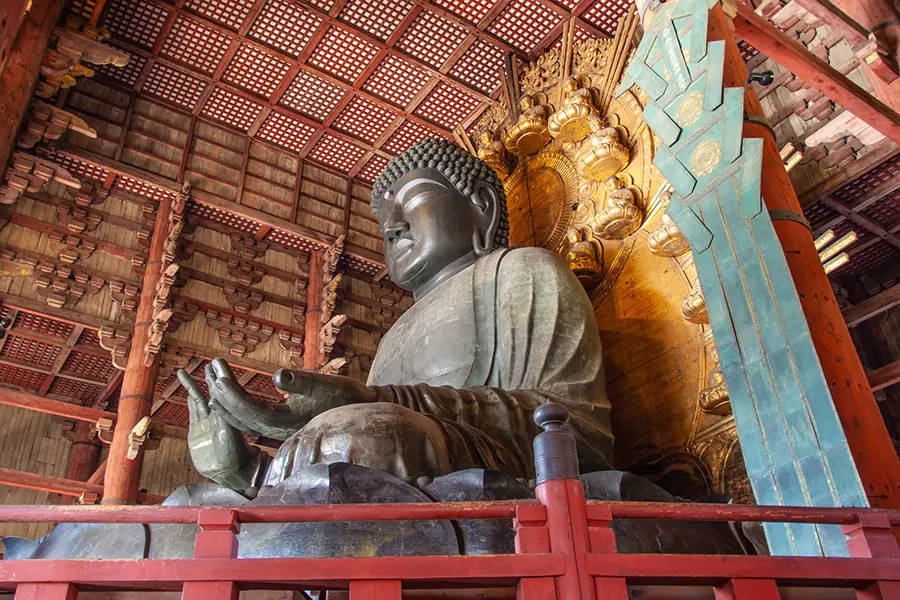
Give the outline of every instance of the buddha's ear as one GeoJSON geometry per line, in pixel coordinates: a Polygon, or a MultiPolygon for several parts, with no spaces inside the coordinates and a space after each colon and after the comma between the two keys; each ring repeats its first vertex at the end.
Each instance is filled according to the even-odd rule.
{"type": "Polygon", "coordinates": [[[500,213],[497,194],[492,185],[482,181],[476,181],[473,191],[470,197],[473,207],[475,230],[473,237],[473,245],[476,255],[481,256],[489,254],[494,248],[494,240],[499,225],[500,213]]]}

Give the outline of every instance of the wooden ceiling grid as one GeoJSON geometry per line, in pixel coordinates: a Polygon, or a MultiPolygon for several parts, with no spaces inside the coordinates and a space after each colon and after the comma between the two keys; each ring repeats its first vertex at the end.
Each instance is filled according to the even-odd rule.
{"type": "Polygon", "coordinates": [[[377,166],[401,150],[390,142],[394,132],[415,125],[417,134],[450,136],[450,131],[460,123],[470,124],[485,101],[498,95],[504,55],[510,52],[522,58],[558,37],[562,20],[585,13],[580,30],[599,36],[609,35],[627,6],[620,0],[610,0],[601,11],[586,2],[553,2],[549,0],[413,1],[343,0],[339,2],[312,2],[304,0],[175,0],[111,0],[106,9],[103,23],[113,34],[112,43],[131,55],[135,64],[124,69],[100,68],[101,72],[136,92],[219,122],[346,174],[374,177],[377,166]],[[598,30],[596,24],[613,23],[598,30]]]}

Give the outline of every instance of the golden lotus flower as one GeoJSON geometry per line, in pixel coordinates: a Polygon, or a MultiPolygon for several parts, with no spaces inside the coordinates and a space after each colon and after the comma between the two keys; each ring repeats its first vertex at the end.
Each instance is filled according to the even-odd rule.
{"type": "Polygon", "coordinates": [[[553,137],[563,142],[578,142],[590,133],[589,119],[597,114],[589,89],[583,88],[576,77],[568,77],[563,84],[563,92],[566,96],[560,109],[551,115],[548,126],[548,130],[553,137]]]}

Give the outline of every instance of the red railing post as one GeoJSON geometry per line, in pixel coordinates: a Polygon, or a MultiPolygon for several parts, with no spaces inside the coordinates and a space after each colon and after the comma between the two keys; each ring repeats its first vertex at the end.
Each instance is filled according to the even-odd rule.
{"type": "Polygon", "coordinates": [[[715,588],[715,596],[716,600],[780,600],[780,595],[775,581],[762,579],[757,580],[741,579],[736,579],[715,588]]]}
{"type": "MultiPolygon", "coordinates": [[[[198,524],[201,530],[197,534],[195,543],[194,558],[233,558],[237,556],[238,544],[236,536],[240,528],[236,512],[229,509],[212,508],[201,510],[198,515],[198,524]]],[[[184,582],[182,600],[238,600],[239,590],[234,582],[226,581],[204,582],[184,582]]]]}
{"type": "MultiPolygon", "coordinates": [[[[842,526],[842,530],[847,537],[847,544],[850,556],[860,558],[900,558],[900,547],[893,533],[889,518],[884,514],[865,512],[860,512],[857,518],[857,523],[842,526]]],[[[857,600],[887,600],[900,597],[900,582],[888,582],[878,581],[856,591],[857,600]]]]}
{"type": "MultiPolygon", "coordinates": [[[[546,508],[542,505],[517,505],[514,526],[516,532],[515,541],[515,549],[517,554],[528,553],[550,553],[550,547],[549,532],[546,526],[547,518],[546,508]]],[[[517,586],[517,600],[553,600],[557,598],[554,577],[532,577],[521,579],[517,586]]]]}
{"type": "Polygon", "coordinates": [[[587,556],[590,551],[590,540],[587,517],[587,508],[582,484],[579,479],[577,452],[574,436],[562,428],[568,418],[568,410],[560,404],[549,402],[535,409],[533,420],[545,430],[536,436],[534,442],[535,469],[537,485],[536,496],[546,509],[548,531],[551,551],[565,556],[567,565],[565,574],[556,578],[557,597],[566,600],[596,600],[593,579],[587,570],[587,556]]]}
{"type": "MultiPolygon", "coordinates": [[[[587,518],[591,553],[598,554],[617,554],[617,549],[614,531],[610,527],[613,518],[611,509],[607,506],[587,505],[587,518]]],[[[626,581],[624,577],[594,577],[597,600],[627,600],[628,596],[626,581]]]]}
{"type": "Polygon", "coordinates": [[[32,583],[28,584],[21,584],[16,587],[15,600],[76,600],[78,596],[78,591],[73,584],[66,583],[32,583]]]}
{"type": "Polygon", "coordinates": [[[400,580],[356,580],[350,582],[350,600],[401,600],[402,596],[402,585],[400,580]]]}

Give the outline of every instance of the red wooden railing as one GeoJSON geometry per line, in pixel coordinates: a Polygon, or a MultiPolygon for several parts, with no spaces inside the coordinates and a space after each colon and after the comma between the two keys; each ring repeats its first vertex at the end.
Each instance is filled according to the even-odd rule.
{"type": "Polygon", "coordinates": [[[651,503],[605,503],[585,500],[581,483],[573,478],[542,482],[537,489],[537,501],[379,505],[345,505],[219,508],[209,507],[136,507],[0,506],[0,522],[29,522],[197,523],[199,527],[193,559],[100,560],[24,560],[0,562],[0,590],[16,590],[16,600],[75,600],[79,590],[182,590],[185,600],[237,599],[239,589],[350,589],[351,600],[400,600],[403,589],[517,587],[517,600],[626,600],[628,585],[713,586],[717,600],[779,600],[779,585],[847,589],[848,596],[863,600],[900,600],[900,548],[890,528],[900,525],[900,511],[651,503]],[[241,523],[404,520],[436,519],[512,519],[516,532],[516,554],[481,556],[430,556],[306,559],[237,559],[237,534],[241,523]],[[823,558],[755,556],[618,554],[610,524],[614,518],[698,521],[736,521],[826,523],[842,525],[851,558],[823,558]]]}

